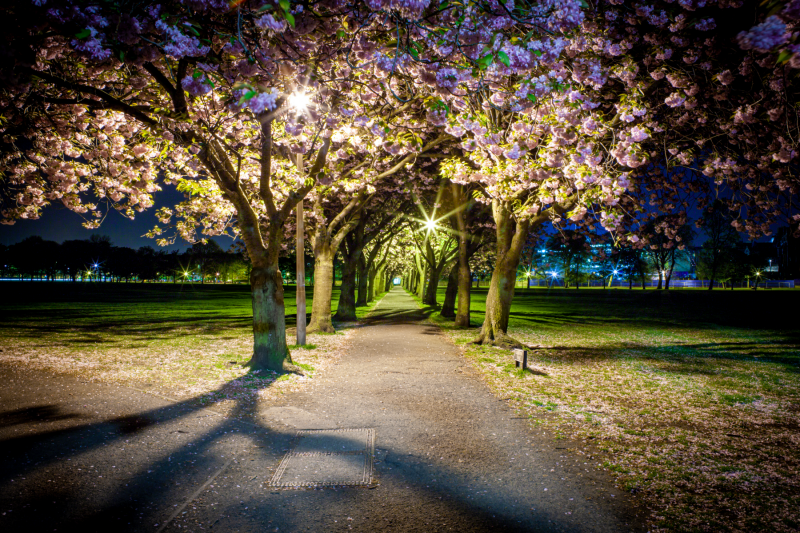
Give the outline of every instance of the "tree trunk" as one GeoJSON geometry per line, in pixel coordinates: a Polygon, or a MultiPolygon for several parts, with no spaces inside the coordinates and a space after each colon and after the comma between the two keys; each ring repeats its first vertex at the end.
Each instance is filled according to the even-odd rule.
{"type": "Polygon", "coordinates": [[[427,270],[423,261],[417,252],[415,255],[415,259],[416,275],[417,283],[415,288],[416,292],[416,295],[421,301],[424,296],[424,290],[427,270]]]}
{"type": "Polygon", "coordinates": [[[452,267],[448,276],[448,281],[444,301],[440,313],[442,317],[453,318],[456,316],[455,309],[456,298],[458,290],[459,270],[458,262],[452,267]]]}
{"type": "Polygon", "coordinates": [[[275,264],[252,269],[250,278],[252,297],[254,341],[253,355],[247,365],[254,369],[263,369],[275,371],[283,371],[285,367],[285,362],[292,363],[286,341],[284,298],[282,280],[276,260],[275,264]]]}
{"type": "Polygon", "coordinates": [[[378,277],[378,272],[375,267],[369,269],[367,276],[367,299],[369,303],[375,299],[375,285],[376,281],[380,281],[378,277]]]}
{"type": "Polygon", "coordinates": [[[357,235],[350,233],[345,237],[344,246],[342,250],[342,283],[339,294],[339,304],[333,317],[337,321],[352,321],[356,319],[356,274],[358,267],[358,261],[361,256],[361,247],[357,245],[360,242],[357,235]]]}
{"type": "Polygon", "coordinates": [[[352,321],[356,320],[356,300],[355,296],[356,286],[356,262],[348,259],[346,255],[342,267],[342,283],[340,289],[340,296],[336,314],[334,315],[334,319],[338,321],[352,321]]]}
{"type": "Polygon", "coordinates": [[[361,307],[366,306],[370,300],[368,295],[369,277],[369,266],[362,252],[359,256],[357,263],[358,271],[358,298],[356,302],[356,307],[361,307]]]}
{"type": "Polygon", "coordinates": [[[436,308],[437,302],[437,295],[439,280],[441,276],[441,268],[444,266],[440,263],[436,268],[428,267],[430,274],[430,280],[426,289],[423,303],[436,308]]]}
{"type": "Polygon", "coordinates": [[[335,332],[332,324],[331,313],[331,305],[334,276],[333,253],[329,246],[318,248],[315,252],[315,276],[313,288],[312,314],[310,322],[307,327],[307,333],[317,332],[330,333],[335,332]]]}
{"type": "Polygon", "coordinates": [[[510,309],[514,293],[514,286],[516,279],[516,272],[520,261],[524,243],[527,238],[531,223],[530,219],[513,220],[511,210],[502,202],[494,199],[492,206],[497,238],[496,251],[496,263],[491,279],[486,301],[486,310],[484,322],[480,334],[473,342],[477,344],[488,344],[509,348],[521,345],[509,337],[507,333],[510,309]]]}

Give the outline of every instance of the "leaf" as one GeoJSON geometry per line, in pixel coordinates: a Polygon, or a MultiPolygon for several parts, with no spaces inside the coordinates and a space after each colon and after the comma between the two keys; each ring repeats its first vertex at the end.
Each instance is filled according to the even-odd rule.
{"type": "Polygon", "coordinates": [[[791,57],[792,55],[791,53],[785,50],[779,54],[779,55],[777,59],[777,63],[780,64],[787,62],[791,57]]]}
{"type": "Polygon", "coordinates": [[[497,54],[498,59],[504,64],[508,67],[510,67],[510,59],[508,55],[504,52],[500,50],[497,54]]]}
{"type": "Polygon", "coordinates": [[[248,91],[240,98],[239,103],[240,105],[246,101],[250,100],[252,98],[257,94],[256,91],[252,89],[248,91]]]}
{"type": "Polygon", "coordinates": [[[203,75],[202,71],[199,69],[195,69],[195,70],[192,75],[192,79],[196,79],[203,75]]]}
{"type": "Polygon", "coordinates": [[[274,7],[273,6],[272,4],[266,4],[259,9],[255,12],[259,13],[270,10],[274,7]]]}
{"type": "Polygon", "coordinates": [[[537,97],[536,96],[532,94],[528,94],[527,97],[530,101],[535,103],[537,101],[537,97]]]}
{"type": "Polygon", "coordinates": [[[544,54],[539,50],[534,50],[533,53],[538,57],[540,57],[544,54]]]}
{"type": "Polygon", "coordinates": [[[419,59],[419,55],[415,47],[413,46],[411,46],[408,51],[415,59],[419,59]]]}
{"type": "Polygon", "coordinates": [[[290,26],[293,28],[295,27],[295,20],[294,16],[290,13],[286,12],[285,17],[290,26]]]}
{"type": "Polygon", "coordinates": [[[337,38],[343,38],[346,34],[344,30],[340,29],[337,32],[337,38]]]}
{"type": "Polygon", "coordinates": [[[478,60],[477,62],[480,69],[485,69],[489,67],[493,61],[493,57],[491,54],[487,54],[478,60]]]}
{"type": "Polygon", "coordinates": [[[279,0],[279,4],[282,9],[286,12],[288,12],[290,9],[290,4],[288,0],[279,0]]]}
{"type": "Polygon", "coordinates": [[[125,53],[125,51],[120,51],[119,53],[119,57],[121,61],[124,61],[125,53]]]}
{"type": "Polygon", "coordinates": [[[89,29],[85,29],[80,32],[79,32],[74,36],[79,39],[83,39],[90,36],[91,35],[91,31],[89,29]]]}

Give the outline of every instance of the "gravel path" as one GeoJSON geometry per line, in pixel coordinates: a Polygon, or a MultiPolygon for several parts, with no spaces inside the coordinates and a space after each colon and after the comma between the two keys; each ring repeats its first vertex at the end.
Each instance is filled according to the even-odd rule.
{"type": "Polygon", "coordinates": [[[4,385],[0,398],[0,531],[90,530],[111,526],[120,531],[447,531],[466,532],[523,531],[608,532],[640,530],[635,508],[584,455],[575,455],[538,432],[493,395],[436,327],[423,324],[424,316],[403,289],[394,288],[354,337],[350,352],[308,391],[287,395],[284,402],[251,414],[249,422],[226,419],[196,402],[175,403],[123,387],[82,383],[75,379],[0,368],[4,385]],[[281,490],[268,486],[284,455],[298,444],[298,429],[373,428],[375,437],[374,477],[371,486],[281,490]]]}

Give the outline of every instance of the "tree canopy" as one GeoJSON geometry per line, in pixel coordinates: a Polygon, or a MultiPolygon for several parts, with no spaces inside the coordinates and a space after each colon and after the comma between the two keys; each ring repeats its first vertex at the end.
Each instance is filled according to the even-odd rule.
{"type": "MultiPolygon", "coordinates": [[[[543,224],[599,225],[626,245],[646,247],[645,229],[660,223],[659,238],[677,239],[691,209],[719,200],[730,213],[734,228],[754,235],[768,234],[779,221],[797,228],[797,116],[795,71],[800,65],[796,28],[800,1],[748,3],[732,0],[666,0],[644,3],[568,0],[460,2],[445,0],[228,1],[224,0],[34,0],[3,5],[0,86],[2,153],[2,222],[37,218],[48,203],[59,202],[85,217],[87,227],[97,227],[109,208],[130,217],[155,205],[155,194],[165,184],[174,184],[188,196],[179,206],[159,208],[160,225],[151,234],[163,242],[179,237],[193,242],[208,235],[232,234],[243,241],[251,261],[255,339],[253,366],[281,370],[289,363],[278,258],[286,244],[292,210],[307,196],[313,200],[310,229],[327,262],[350,230],[379,223],[367,220],[369,202],[379,192],[414,198],[444,179],[491,208],[495,233],[495,268],[480,342],[505,343],[514,276],[528,235],[543,224]]],[[[456,225],[460,248],[468,246],[466,225],[456,225]]],[[[319,308],[320,328],[329,327],[319,308]]]]}

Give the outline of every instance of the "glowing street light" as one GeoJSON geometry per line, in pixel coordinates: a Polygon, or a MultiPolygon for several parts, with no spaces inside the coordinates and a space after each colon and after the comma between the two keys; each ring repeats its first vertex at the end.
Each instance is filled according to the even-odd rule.
{"type": "Polygon", "coordinates": [[[291,94],[288,98],[288,102],[291,107],[296,111],[301,112],[306,110],[309,106],[311,102],[310,96],[306,93],[301,90],[291,94]]]}
{"type": "Polygon", "coordinates": [[[618,274],[618,270],[614,269],[616,270],[613,270],[613,274],[616,275],[618,274]]]}

